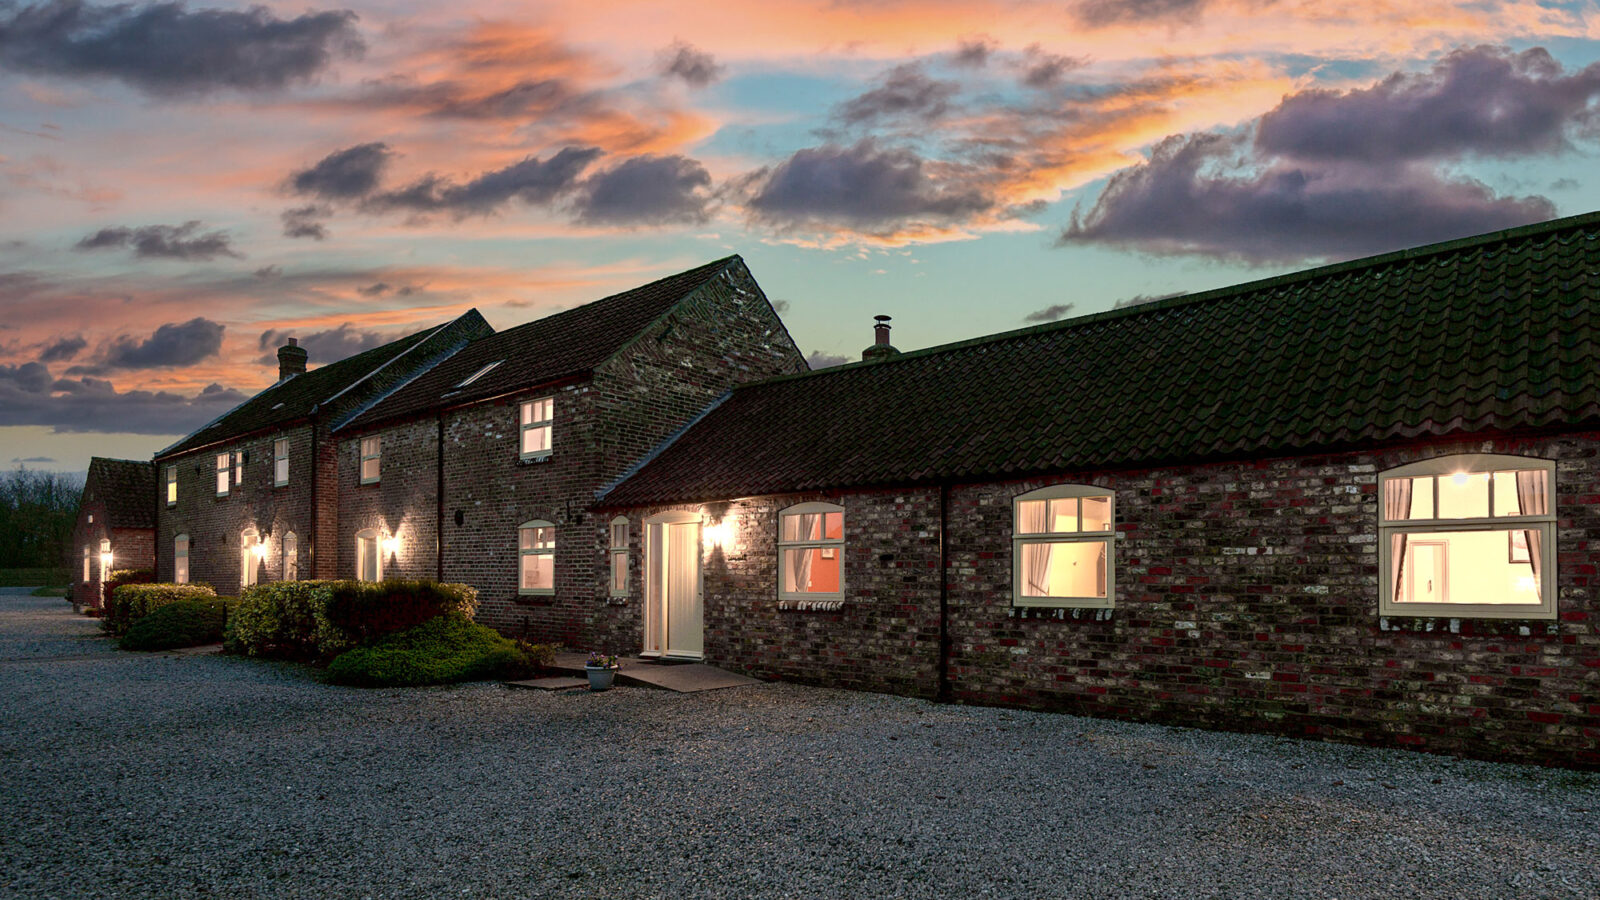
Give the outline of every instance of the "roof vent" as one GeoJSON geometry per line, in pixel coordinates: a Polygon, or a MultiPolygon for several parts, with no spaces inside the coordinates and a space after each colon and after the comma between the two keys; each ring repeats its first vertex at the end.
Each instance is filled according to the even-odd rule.
{"type": "Polygon", "coordinates": [[[298,347],[297,338],[289,337],[286,344],[278,349],[277,354],[279,365],[279,382],[285,381],[292,376],[306,373],[308,354],[305,349],[298,347]]]}
{"type": "Polygon", "coordinates": [[[862,357],[863,361],[879,361],[900,355],[900,351],[889,343],[889,338],[891,317],[886,315],[876,315],[875,319],[874,332],[874,343],[863,351],[862,357]]]}

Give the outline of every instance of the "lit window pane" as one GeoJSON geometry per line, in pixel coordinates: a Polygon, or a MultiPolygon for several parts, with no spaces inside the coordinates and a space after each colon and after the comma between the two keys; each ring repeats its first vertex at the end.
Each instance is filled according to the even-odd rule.
{"type": "Polygon", "coordinates": [[[1438,518],[1444,519],[1457,518],[1476,518],[1489,516],[1489,496],[1490,472],[1458,473],[1440,476],[1437,480],[1438,500],[1438,518]]]}
{"type": "Polygon", "coordinates": [[[1458,531],[1417,532],[1391,535],[1392,582],[1388,587],[1395,603],[1482,605],[1537,605],[1541,603],[1542,551],[1548,526],[1526,530],[1458,531]]]}
{"type": "Polygon", "coordinates": [[[1106,544],[1099,540],[1066,542],[1026,542],[1022,544],[1021,577],[1022,595],[1028,597],[1055,598],[1104,598],[1106,594],[1106,544]]]}
{"type": "Polygon", "coordinates": [[[541,426],[539,427],[527,428],[522,431],[522,453],[526,455],[546,452],[551,449],[551,426],[541,426]]]}
{"type": "Polygon", "coordinates": [[[1111,527],[1111,503],[1109,497],[1086,497],[1081,499],[1082,509],[1082,530],[1100,532],[1109,531],[1111,527]]]}
{"type": "Polygon", "coordinates": [[[628,527],[626,523],[616,523],[611,526],[611,540],[610,547],[617,548],[625,547],[627,543],[627,537],[628,527]]]}
{"type": "Polygon", "coordinates": [[[521,588],[527,590],[538,590],[553,589],[553,555],[548,553],[524,553],[521,558],[521,588]]]}
{"type": "Polygon", "coordinates": [[[1053,533],[1073,533],[1078,531],[1078,498],[1062,498],[1049,500],[1049,530],[1053,533]]]}
{"type": "Polygon", "coordinates": [[[843,513],[832,512],[823,514],[823,538],[830,540],[842,540],[843,536],[843,513]]]}
{"type": "Polygon", "coordinates": [[[1043,500],[1020,501],[1017,505],[1017,518],[1016,531],[1020,534],[1033,534],[1048,533],[1048,502],[1043,500]]]}
{"type": "Polygon", "coordinates": [[[840,589],[840,549],[835,547],[821,548],[792,548],[783,550],[784,587],[786,593],[838,593],[840,589]]]}
{"type": "Polygon", "coordinates": [[[611,558],[611,590],[620,592],[626,590],[627,584],[627,558],[625,553],[612,553],[611,558]]]}
{"type": "Polygon", "coordinates": [[[1495,516],[1548,515],[1548,473],[1542,470],[1506,471],[1494,473],[1495,516]]]}
{"type": "Polygon", "coordinates": [[[380,478],[380,461],[376,458],[368,458],[361,461],[361,480],[374,480],[380,478]]]}

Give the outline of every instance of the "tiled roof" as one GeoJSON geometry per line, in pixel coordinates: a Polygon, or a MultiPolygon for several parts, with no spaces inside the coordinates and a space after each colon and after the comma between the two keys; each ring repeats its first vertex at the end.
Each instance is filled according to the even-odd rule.
{"type": "Polygon", "coordinates": [[[104,504],[109,525],[113,528],[154,528],[156,495],[155,466],[150,462],[92,457],[85,483],[86,500],[98,499],[104,504]]]}
{"type": "Polygon", "coordinates": [[[315,368],[273,385],[158,454],[157,458],[183,452],[213,443],[308,417],[320,404],[325,404],[380,368],[441,330],[448,328],[449,324],[427,329],[345,359],[315,368]]]}
{"type": "Polygon", "coordinates": [[[862,363],[743,386],[603,499],[607,505],[694,501],[822,488],[997,478],[1226,457],[1275,455],[1417,437],[1600,425],[1600,212],[1336,265],[911,353],[884,362],[862,363]]]}
{"type": "Polygon", "coordinates": [[[449,406],[456,406],[585,373],[603,362],[689,294],[712,279],[739,258],[729,257],[480,339],[355,418],[344,427],[357,429],[449,406]],[[464,387],[460,384],[493,363],[499,364],[464,387]]]}

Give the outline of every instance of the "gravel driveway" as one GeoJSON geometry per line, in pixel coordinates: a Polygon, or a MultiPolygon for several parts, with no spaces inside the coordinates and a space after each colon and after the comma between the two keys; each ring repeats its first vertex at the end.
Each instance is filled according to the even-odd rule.
{"type": "Polygon", "coordinates": [[[686,695],[626,687],[602,694],[515,691],[493,684],[414,690],[358,690],[320,684],[306,668],[227,658],[117,652],[61,600],[0,590],[0,897],[660,897],[1509,898],[1600,897],[1600,777],[1378,750],[973,707],[785,685],[765,685],[686,695]]]}

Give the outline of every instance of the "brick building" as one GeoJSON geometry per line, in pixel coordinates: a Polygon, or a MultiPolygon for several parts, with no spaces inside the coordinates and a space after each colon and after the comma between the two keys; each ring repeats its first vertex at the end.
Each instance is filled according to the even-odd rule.
{"type": "Polygon", "coordinates": [[[154,569],[155,508],[150,499],[154,489],[154,471],[150,462],[92,457],[85,481],[73,537],[75,571],[69,599],[78,607],[101,607],[102,587],[112,569],[154,569]]]}
{"type": "Polygon", "coordinates": [[[478,340],[362,413],[338,431],[339,571],[347,577],[431,578],[472,584],[480,590],[479,620],[511,633],[579,643],[621,643],[631,626],[612,615],[613,599],[605,556],[607,529],[590,510],[597,493],[739,383],[805,371],[807,365],[768,300],[738,257],[731,257],[478,340]]]}
{"type": "Polygon", "coordinates": [[[339,517],[334,431],[379,399],[492,330],[475,309],[457,319],[340,361],[308,370],[307,352],[292,339],[278,351],[279,378],[273,385],[155,456],[155,486],[144,494],[153,503],[158,580],[208,583],[223,595],[236,594],[245,584],[286,579],[339,577],[338,556],[334,549],[339,517]]]}
{"type": "Polygon", "coordinates": [[[883,338],[856,364],[739,387],[602,497],[589,539],[596,569],[612,555],[605,541],[613,517],[626,523],[627,588],[584,633],[616,651],[691,657],[762,676],[943,699],[1391,745],[1547,764],[1600,766],[1600,374],[1600,214],[1589,214],[899,355],[883,338]]]}

